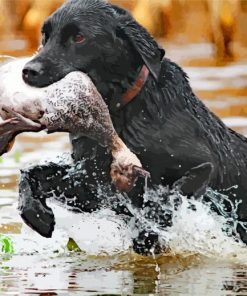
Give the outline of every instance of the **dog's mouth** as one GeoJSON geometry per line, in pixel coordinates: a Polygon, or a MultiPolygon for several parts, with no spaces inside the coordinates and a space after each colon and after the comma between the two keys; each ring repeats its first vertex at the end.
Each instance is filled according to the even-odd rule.
{"type": "Polygon", "coordinates": [[[57,82],[58,82],[64,78],[69,74],[72,72],[78,71],[84,73],[83,69],[77,69],[77,67],[69,66],[68,67],[63,69],[63,71],[55,70],[51,71],[50,66],[49,68],[43,65],[43,63],[35,61],[35,59],[34,59],[25,64],[23,68],[22,67],[22,72],[21,74],[23,82],[27,85],[35,88],[40,89],[46,88],[57,82]]]}

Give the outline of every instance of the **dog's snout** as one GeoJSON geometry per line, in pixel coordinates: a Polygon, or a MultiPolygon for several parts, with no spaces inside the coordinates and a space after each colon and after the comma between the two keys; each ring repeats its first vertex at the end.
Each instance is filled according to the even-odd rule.
{"type": "Polygon", "coordinates": [[[38,76],[38,72],[36,72],[36,71],[29,68],[24,68],[23,71],[23,77],[24,81],[28,80],[30,77],[34,77],[38,76]]]}
{"type": "Polygon", "coordinates": [[[44,71],[40,62],[31,62],[26,64],[22,71],[22,75],[24,82],[32,86],[41,87],[42,85],[40,84],[44,84],[44,71]]]}
{"type": "Polygon", "coordinates": [[[41,73],[42,75],[42,68],[40,63],[27,63],[22,72],[23,74],[23,78],[25,82],[29,82],[29,80],[36,79],[41,73]]]}

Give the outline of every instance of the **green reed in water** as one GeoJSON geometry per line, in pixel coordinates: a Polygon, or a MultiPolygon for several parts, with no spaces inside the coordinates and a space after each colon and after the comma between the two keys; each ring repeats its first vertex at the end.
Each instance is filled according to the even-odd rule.
{"type": "Polygon", "coordinates": [[[6,254],[13,254],[14,252],[14,247],[13,242],[11,238],[5,235],[1,234],[0,235],[0,252],[6,254]]]}

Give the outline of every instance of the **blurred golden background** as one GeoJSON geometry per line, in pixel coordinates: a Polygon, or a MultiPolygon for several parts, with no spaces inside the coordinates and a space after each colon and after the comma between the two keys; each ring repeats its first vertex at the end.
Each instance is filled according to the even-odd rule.
{"type": "MultiPolygon", "coordinates": [[[[193,90],[206,105],[221,118],[228,126],[246,136],[247,135],[247,0],[112,0],[112,2],[130,10],[136,19],[148,29],[166,49],[166,56],[182,65],[188,74],[193,90]]],[[[163,277],[158,277],[156,260],[153,268],[146,258],[125,262],[125,257],[109,257],[101,256],[100,258],[75,256],[75,264],[73,257],[44,253],[44,259],[36,252],[31,256],[21,252],[14,256],[9,256],[10,262],[4,259],[0,268],[0,295],[21,295],[33,293],[41,295],[66,295],[78,291],[79,295],[88,295],[89,291],[112,293],[124,295],[129,282],[135,293],[162,295],[235,295],[246,295],[246,281],[247,269],[243,262],[239,265],[234,265],[234,257],[232,253],[226,265],[213,259],[207,264],[197,256],[175,257],[171,260],[167,256],[159,266],[163,277]],[[92,286],[86,284],[91,280],[92,286]]],[[[48,134],[42,133],[26,133],[19,135],[12,150],[0,159],[0,232],[10,235],[21,232],[22,224],[16,206],[18,195],[19,172],[23,167],[33,165],[45,160],[56,160],[57,155],[70,151],[68,136],[60,133],[48,134]]],[[[22,56],[34,53],[40,44],[40,28],[44,19],[56,9],[65,0],[0,0],[0,62],[6,59],[3,55],[22,56]]],[[[27,239],[20,236],[21,248],[29,250],[29,246],[37,246],[41,253],[44,242],[39,246],[40,238],[32,233],[27,239]]],[[[203,246],[196,241],[194,246],[203,246]]],[[[223,246],[220,250],[225,250],[223,246]]]]}
{"type": "MultiPolygon", "coordinates": [[[[112,2],[128,9],[133,13],[134,17],[152,33],[157,38],[165,38],[166,42],[175,42],[179,44],[209,42],[215,45],[214,55],[219,60],[226,60],[245,56],[244,46],[247,44],[247,32],[246,28],[247,10],[247,0],[112,0],[112,2]]],[[[0,0],[0,54],[9,53],[16,55],[34,51],[38,46],[40,38],[39,32],[41,25],[45,18],[64,2],[64,0],[0,0]]]]}

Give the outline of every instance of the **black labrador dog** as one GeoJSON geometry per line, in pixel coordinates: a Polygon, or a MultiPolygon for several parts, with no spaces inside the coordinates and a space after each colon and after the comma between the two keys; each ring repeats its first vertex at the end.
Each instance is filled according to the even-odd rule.
{"type": "MultiPolygon", "coordinates": [[[[204,195],[208,186],[219,192],[226,193],[232,202],[243,200],[238,209],[238,219],[244,223],[247,216],[247,139],[226,127],[218,117],[211,113],[192,91],[186,74],[178,65],[164,57],[165,52],[142,26],[137,23],[127,11],[102,0],[70,0],[46,20],[42,29],[42,46],[38,54],[23,68],[23,79],[27,84],[37,87],[43,87],[59,80],[72,71],[79,70],[89,75],[108,105],[115,128],[127,145],[140,159],[145,169],[151,173],[151,178],[148,183],[149,188],[161,185],[175,187],[183,194],[198,197],[204,195]]],[[[110,183],[109,174],[111,157],[105,149],[99,146],[94,141],[84,137],[71,137],[75,167],[52,163],[23,170],[20,185],[20,211],[24,220],[43,236],[50,237],[54,227],[54,217],[51,209],[47,207],[45,200],[55,193],[63,201],[75,208],[89,212],[104,206],[104,198],[98,194],[97,186],[110,183]]],[[[143,201],[144,181],[139,180],[133,190],[128,193],[128,198],[136,208],[150,207],[163,221],[163,226],[169,226],[171,217],[160,210],[159,203],[165,203],[165,198],[154,204],[143,201]]],[[[134,240],[134,249],[140,253],[147,253],[152,248],[157,246],[158,235],[148,230],[134,240]]],[[[243,224],[239,224],[237,229],[243,241],[247,243],[247,235],[243,224]]],[[[121,213],[129,214],[125,207],[118,204],[115,210],[121,213]]]]}

